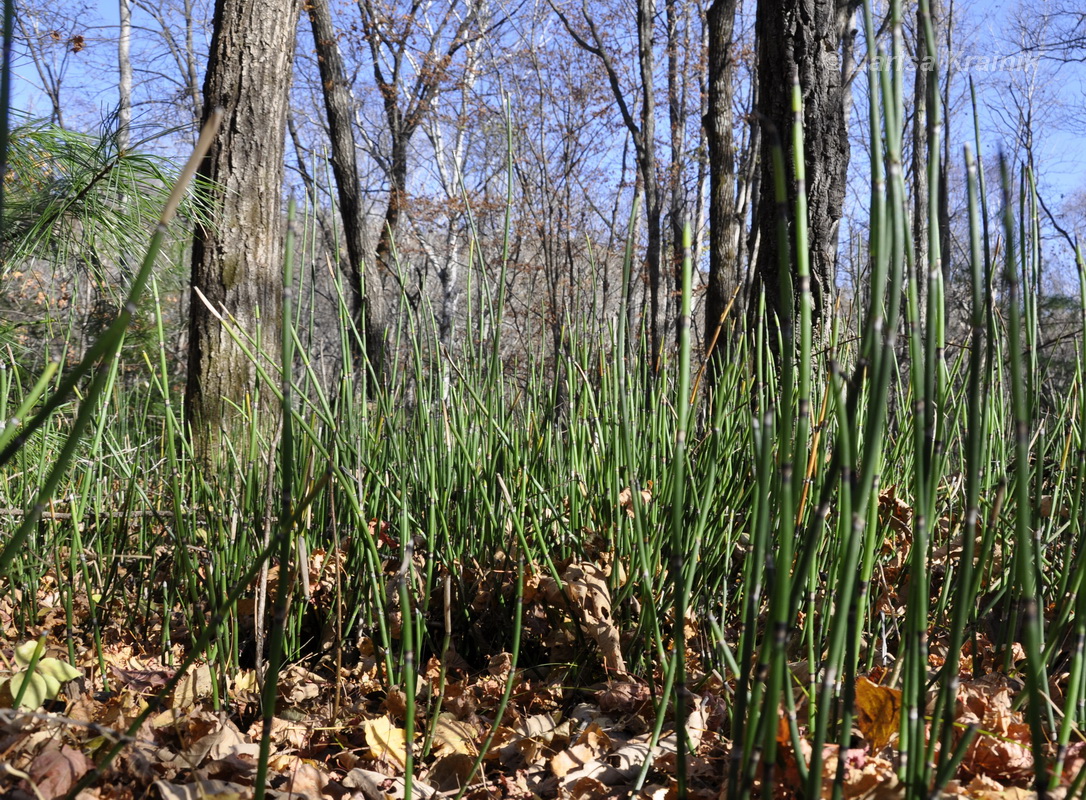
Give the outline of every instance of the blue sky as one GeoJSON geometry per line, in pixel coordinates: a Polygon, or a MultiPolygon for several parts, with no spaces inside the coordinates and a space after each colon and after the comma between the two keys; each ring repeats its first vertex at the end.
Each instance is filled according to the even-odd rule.
{"type": "MultiPolygon", "coordinates": [[[[1054,212],[1066,196],[1086,190],[1086,63],[1058,66],[1050,61],[1040,61],[1035,75],[1028,69],[994,70],[983,59],[993,55],[1005,55],[1014,51],[1014,19],[1019,3],[994,0],[957,0],[953,9],[958,18],[960,44],[955,43],[949,56],[958,69],[972,66],[980,97],[979,115],[984,139],[982,154],[987,164],[994,165],[1000,148],[1014,149],[1009,133],[1013,120],[1013,97],[1022,95],[1023,89],[1031,84],[1036,96],[1036,154],[1040,166],[1042,194],[1054,212]]],[[[958,104],[949,130],[952,153],[960,153],[962,144],[972,141],[972,116],[967,106],[962,104],[965,81],[958,81],[958,104]]],[[[22,64],[14,87],[17,103],[38,113],[48,110],[48,103],[31,95],[37,79],[31,66],[22,64]]],[[[101,91],[81,99],[104,116],[115,102],[115,74],[100,74],[101,91]]],[[[97,10],[103,36],[113,36],[118,16],[116,0],[99,0],[97,10]]],[[[1029,3],[1027,14],[1036,14],[1045,7],[1045,1],[1029,3]]],[[[90,27],[85,34],[92,40],[97,31],[90,27]]],[[[853,113],[863,114],[863,105],[857,104],[853,113]]],[[[943,0],[946,8],[951,0],[943,0]]]]}
{"type": "MultiPolygon", "coordinates": [[[[1042,116],[1035,129],[1039,137],[1037,152],[1042,174],[1042,188],[1046,187],[1051,196],[1046,199],[1049,203],[1073,192],[1086,190],[1086,64],[1082,63],[1059,66],[1052,60],[1041,60],[1035,82],[1039,93],[1038,112],[1042,116]]],[[[981,42],[1004,42],[999,47],[1013,46],[1014,16],[1018,3],[1005,3],[998,0],[974,0],[966,18],[977,26],[977,36],[981,42]]],[[[1009,104],[1009,87],[1013,79],[1020,81],[1026,76],[1020,75],[991,75],[984,88],[982,107],[980,111],[981,124],[990,138],[987,155],[994,156],[999,147],[998,132],[1005,128],[999,123],[1002,112],[1009,104]]],[[[1028,3],[1030,12],[1040,12],[1047,4],[1043,2],[1028,3]]]]}

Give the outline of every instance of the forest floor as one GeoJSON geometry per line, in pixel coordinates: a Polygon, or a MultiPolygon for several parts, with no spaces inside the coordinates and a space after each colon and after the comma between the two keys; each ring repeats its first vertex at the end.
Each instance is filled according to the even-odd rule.
{"type": "MultiPolygon", "coordinates": [[[[675,716],[670,707],[657,744],[652,740],[662,669],[647,679],[629,674],[621,652],[637,632],[615,630],[607,590],[610,564],[560,562],[565,595],[544,571],[528,568],[523,577],[523,637],[519,655],[501,652],[468,660],[450,646],[441,658],[423,653],[416,686],[413,798],[649,798],[663,800],[679,797],[675,716]]],[[[100,647],[96,646],[89,597],[74,595],[70,618],[55,577],[50,576],[32,591],[51,666],[68,664],[71,641],[77,675],[35,707],[24,696],[21,711],[12,710],[13,680],[0,689],[0,784],[4,798],[50,800],[66,796],[113,744],[125,739],[126,747],[78,796],[82,799],[239,800],[252,797],[262,734],[257,673],[249,668],[228,673],[197,663],[162,701],[154,699],[184,656],[188,634],[179,614],[122,625],[137,598],[114,596],[107,607],[98,607],[100,647]],[[151,702],[159,705],[130,739],[121,735],[151,702]],[[161,656],[165,622],[170,623],[171,658],[161,656]]],[[[279,678],[277,710],[270,729],[269,797],[333,800],[401,798],[405,792],[407,698],[402,687],[387,688],[383,660],[368,637],[335,648],[326,629],[316,654],[286,667],[279,678]]],[[[1027,722],[1015,705],[1022,681],[996,666],[1022,657],[1018,645],[1003,659],[982,633],[976,659],[967,643],[956,705],[960,731],[975,725],[979,731],[954,778],[942,790],[942,797],[1031,798],[1034,767],[1027,722]]],[[[897,776],[896,741],[902,701],[891,669],[878,668],[857,680],[853,745],[842,754],[837,744],[823,747],[824,796],[828,797],[842,758],[842,797],[881,800],[906,797],[897,776]]],[[[687,797],[699,800],[726,798],[734,676],[725,679],[705,666],[708,636],[694,616],[685,622],[687,682],[683,728],[691,750],[686,762],[687,797]]],[[[489,625],[506,625],[518,578],[512,566],[478,573],[479,594],[468,601],[477,613],[474,636],[486,640],[489,625]]],[[[754,781],[755,796],[787,798],[802,796],[797,757],[809,762],[810,746],[801,738],[797,754],[782,710],[775,768],[754,781]]],[[[1,680],[26,668],[26,636],[16,629],[16,604],[31,601],[17,588],[0,599],[1,680]],[[12,653],[20,641],[23,661],[12,653]]],[[[327,612],[341,575],[333,554],[318,551],[309,557],[307,604],[327,612]]],[[[1049,797],[1059,798],[1086,761],[1086,745],[1077,742],[1065,753],[1063,775],[1049,797]]],[[[810,672],[802,662],[792,665],[801,736],[807,735],[806,698],[810,672]]],[[[930,662],[933,672],[943,664],[945,637],[933,629],[930,662]]],[[[1053,676],[1051,691],[1058,692],[1068,676],[1053,676]]],[[[252,622],[252,600],[237,610],[252,622]]],[[[893,592],[886,592],[887,611],[895,614],[893,592]]],[[[392,558],[386,563],[390,579],[399,567],[392,558]]],[[[441,613],[432,621],[441,639],[441,613]]]]}

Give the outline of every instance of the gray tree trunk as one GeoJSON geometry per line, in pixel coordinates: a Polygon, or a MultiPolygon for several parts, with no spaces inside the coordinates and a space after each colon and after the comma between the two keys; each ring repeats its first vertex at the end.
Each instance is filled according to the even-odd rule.
{"type": "MultiPolygon", "coordinates": [[[[727,275],[737,260],[741,221],[736,214],[736,182],[737,172],[733,126],[733,91],[736,64],[733,35],[738,0],[713,0],[707,12],[706,23],[708,31],[708,110],[703,122],[708,141],[710,165],[710,195],[709,226],[710,260],[705,305],[704,335],[706,348],[716,338],[730,294],[727,275]]],[[[716,356],[723,352],[722,343],[718,338],[716,356]]],[[[716,370],[710,370],[711,378],[716,370]]]]}
{"type": "Polygon", "coordinates": [[[196,293],[200,290],[215,308],[231,316],[239,329],[254,337],[267,366],[278,364],[284,219],[281,203],[287,109],[299,7],[297,0],[217,0],[210,56],[203,91],[206,118],[215,106],[224,109],[223,123],[199,174],[221,186],[212,227],[196,229],[193,246],[186,407],[196,458],[211,465],[224,453],[224,437],[235,437],[244,430],[245,416],[233,407],[253,407],[261,428],[271,429],[272,412],[260,411],[256,369],[196,293]]]}
{"type": "MultiPolygon", "coordinates": [[[[640,142],[638,150],[645,196],[647,231],[646,267],[650,293],[650,324],[651,364],[654,371],[664,343],[662,336],[664,306],[661,283],[663,267],[663,232],[662,228],[663,204],[657,172],[655,137],[655,66],[653,48],[653,26],[655,14],[655,0],[637,0],[638,49],[642,95],[641,106],[640,142]]],[[[638,135],[635,131],[634,138],[638,144],[638,135]]]]}
{"type": "Polygon", "coordinates": [[[365,273],[367,258],[365,230],[365,209],[361,201],[353,123],[354,107],[331,13],[328,0],[314,0],[307,7],[317,54],[331,145],[331,160],[348,256],[348,279],[351,308],[357,330],[363,336],[366,352],[376,365],[381,363],[385,346],[384,323],[378,304],[380,293],[373,288],[380,285],[375,281],[367,281],[365,273]]]}
{"type": "Polygon", "coordinates": [[[913,183],[913,212],[912,216],[915,260],[915,273],[919,278],[918,287],[922,293],[925,289],[929,257],[928,205],[929,201],[928,166],[928,143],[931,127],[928,112],[928,102],[931,89],[930,80],[932,76],[926,38],[924,34],[924,17],[918,5],[916,16],[916,63],[914,78],[911,167],[913,183]]]}
{"type": "MultiPolygon", "coordinates": [[[[382,280],[390,276],[398,278],[399,267],[395,262],[395,238],[401,223],[408,213],[408,150],[414,134],[429,115],[447,77],[454,57],[461,48],[481,33],[476,30],[481,9],[478,4],[456,0],[433,6],[441,12],[436,20],[428,20],[425,9],[414,3],[399,17],[390,16],[386,7],[371,0],[359,0],[358,5],[362,21],[362,31],[370,49],[374,80],[381,96],[389,138],[389,151],[383,157],[390,192],[374,258],[382,280]],[[410,29],[416,27],[428,36],[425,46],[427,64],[415,68],[410,78],[405,74],[405,64],[411,64],[413,57],[409,50],[410,29]]],[[[422,299],[423,289],[421,282],[416,292],[407,293],[408,302],[416,309],[422,299]]],[[[379,375],[383,370],[384,358],[376,359],[371,351],[370,358],[379,375]]]]}
{"type": "Polygon", "coordinates": [[[686,169],[686,129],[687,119],[686,76],[682,71],[680,53],[686,50],[680,37],[681,14],[677,0],[666,0],[665,7],[666,12],[667,92],[670,135],[670,162],[668,174],[670,196],[668,213],[671,231],[668,257],[671,267],[673,303],[666,308],[667,319],[665,331],[669,329],[672,312],[676,321],[679,317],[681,306],[682,274],[682,246],[684,229],[689,221],[683,182],[686,169]]]}
{"type": "MultiPolygon", "coordinates": [[[[802,108],[806,172],[811,278],[816,324],[830,304],[834,286],[839,224],[845,195],[845,180],[850,152],[844,108],[840,60],[840,11],[850,0],[759,0],[756,15],[759,93],[758,108],[762,122],[773,125],[780,137],[786,157],[789,218],[793,215],[796,190],[790,132],[792,128],[791,98],[793,70],[797,70],[802,93],[802,108]]],[[[781,309],[778,260],[777,206],[773,198],[774,181],[769,137],[763,137],[759,199],[756,220],[760,241],[757,262],[757,275],[766,293],[767,304],[772,314],[792,313],[792,309],[781,309]]],[[[791,225],[789,251],[794,249],[791,225]]]]}
{"type": "Polygon", "coordinates": [[[119,72],[118,87],[119,96],[118,115],[118,146],[122,151],[128,148],[130,140],[130,129],[132,118],[132,102],[133,76],[130,56],[131,42],[131,0],[119,0],[118,68],[119,72]]]}

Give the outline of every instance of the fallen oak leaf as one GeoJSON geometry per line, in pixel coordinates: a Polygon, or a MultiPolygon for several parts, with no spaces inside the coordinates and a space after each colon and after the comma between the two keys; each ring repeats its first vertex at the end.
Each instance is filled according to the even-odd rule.
{"type": "Polygon", "coordinates": [[[517,722],[513,727],[513,731],[524,737],[531,738],[541,737],[545,743],[549,743],[552,736],[559,723],[561,715],[557,712],[551,712],[532,715],[517,722]]]}
{"type": "Polygon", "coordinates": [[[174,674],[173,670],[137,670],[123,669],[111,664],[109,668],[111,674],[120,686],[126,687],[138,692],[149,692],[156,691],[165,685],[174,674]]]}
{"type": "Polygon", "coordinates": [[[646,710],[651,700],[651,694],[647,685],[633,681],[615,681],[608,684],[606,688],[596,693],[597,698],[601,712],[608,714],[616,713],[623,714],[637,714],[646,710]]]}
{"type": "MultiPolygon", "coordinates": [[[[626,675],[625,665],[621,650],[619,632],[613,621],[611,613],[611,602],[608,584],[608,572],[595,564],[582,562],[569,564],[562,573],[561,578],[566,597],[574,613],[578,616],[581,629],[598,645],[606,668],[617,675],[626,675]]],[[[544,576],[540,582],[540,589],[547,601],[553,603],[562,596],[557,584],[551,576],[544,576]]]]}
{"type": "MultiPolygon", "coordinates": [[[[287,719],[280,717],[273,717],[270,737],[273,745],[290,749],[299,750],[306,747],[313,732],[310,727],[302,722],[287,719]]],[[[247,732],[251,740],[258,740],[263,734],[263,720],[256,720],[247,732]]]]}
{"type": "MultiPolygon", "coordinates": [[[[648,747],[651,737],[647,734],[636,737],[603,758],[591,762],[569,772],[562,779],[562,786],[567,790],[583,778],[592,778],[608,786],[627,783],[636,778],[646,760],[650,758],[654,761],[664,755],[677,753],[677,734],[673,731],[660,738],[655,748],[648,747]]],[[[704,700],[698,696],[693,702],[693,707],[686,721],[686,738],[689,751],[695,751],[700,744],[705,731],[708,716],[704,700]]]]}
{"type": "Polygon", "coordinates": [[[879,754],[898,732],[902,703],[902,694],[900,690],[875,684],[866,677],[860,676],[855,683],[855,700],[858,711],[857,724],[861,733],[870,745],[870,753],[879,754]]]}
{"type": "Polygon", "coordinates": [[[605,782],[589,776],[585,776],[577,779],[567,786],[561,787],[559,797],[565,800],[594,800],[608,795],[607,786],[605,782]]]}
{"type": "Polygon", "coordinates": [[[315,764],[304,760],[296,756],[288,756],[279,760],[277,772],[285,775],[286,781],[281,790],[281,796],[285,798],[301,798],[305,800],[326,796],[326,789],[331,781],[331,775],[323,770],[315,764]]]}
{"type": "Polygon", "coordinates": [[[436,787],[439,792],[457,792],[471,777],[475,770],[475,758],[463,752],[454,752],[439,757],[425,774],[426,781],[436,787]]]}
{"type": "Polygon", "coordinates": [[[211,696],[213,687],[211,672],[209,664],[200,664],[186,672],[180,679],[176,685],[173,694],[173,708],[180,710],[190,710],[200,701],[211,696]]]}
{"type": "Polygon", "coordinates": [[[551,770],[556,777],[563,778],[572,771],[583,768],[605,756],[611,749],[611,740],[597,722],[593,722],[582,732],[576,741],[567,748],[555,755],[550,764],[551,770]]]}
{"type": "Polygon", "coordinates": [[[219,719],[208,714],[212,729],[190,743],[183,753],[184,760],[192,766],[198,766],[206,758],[216,761],[235,756],[249,756],[255,761],[259,754],[259,745],[241,733],[230,719],[219,719]]]}
{"type": "MultiPolygon", "coordinates": [[[[633,504],[633,493],[630,487],[628,486],[621,490],[618,497],[619,505],[631,519],[635,517],[635,510],[633,504]]],[[[652,482],[648,481],[645,489],[640,490],[640,497],[642,505],[648,505],[652,499],[652,482]]]]}

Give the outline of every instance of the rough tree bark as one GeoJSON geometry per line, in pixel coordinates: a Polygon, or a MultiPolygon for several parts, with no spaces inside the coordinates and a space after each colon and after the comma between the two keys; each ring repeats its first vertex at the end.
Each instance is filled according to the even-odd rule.
{"type": "MultiPolygon", "coordinates": [[[[211,465],[224,453],[224,439],[238,434],[246,418],[235,407],[259,409],[256,369],[196,293],[201,291],[213,307],[230,315],[240,329],[253,336],[267,361],[277,365],[279,349],[280,274],[283,252],[284,217],[281,206],[285,129],[299,6],[297,0],[217,0],[209,61],[204,85],[205,119],[215,107],[222,107],[225,117],[199,174],[221,186],[212,226],[195,230],[192,264],[186,411],[197,459],[211,465]]],[[[257,422],[266,430],[271,427],[271,415],[267,412],[257,422]]]]}
{"type": "MultiPolygon", "coordinates": [[[[845,193],[845,181],[850,153],[844,104],[839,51],[842,30],[853,0],[758,0],[756,16],[757,57],[759,89],[758,109],[763,125],[772,125],[780,136],[786,156],[789,215],[793,211],[796,190],[790,136],[792,118],[791,101],[793,70],[797,70],[802,93],[805,161],[811,279],[816,324],[823,315],[833,291],[839,227],[845,193]]],[[[772,315],[787,313],[780,306],[776,220],[777,208],[773,196],[772,160],[769,156],[770,139],[763,137],[759,199],[756,219],[760,240],[756,271],[772,315]]]]}
{"type": "MultiPolygon", "coordinates": [[[[357,330],[363,338],[366,352],[375,365],[382,363],[385,346],[384,321],[379,308],[380,293],[369,290],[365,274],[366,255],[365,228],[365,209],[361,200],[353,122],[354,106],[328,0],[313,0],[307,7],[316,49],[331,146],[331,159],[348,258],[348,280],[352,312],[357,330]]],[[[363,344],[352,338],[352,345],[363,344]]]]}
{"type": "MultiPolygon", "coordinates": [[[[741,223],[736,213],[736,160],[733,130],[733,89],[735,77],[734,26],[739,0],[714,0],[707,11],[706,22],[708,30],[708,110],[703,122],[707,136],[710,165],[710,195],[709,226],[710,260],[705,305],[704,335],[706,348],[716,338],[729,297],[727,274],[737,260],[741,223]]],[[[718,340],[714,361],[718,361],[723,351],[722,342],[718,340]]],[[[716,370],[710,370],[711,380],[716,370]]]]}

